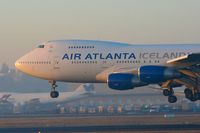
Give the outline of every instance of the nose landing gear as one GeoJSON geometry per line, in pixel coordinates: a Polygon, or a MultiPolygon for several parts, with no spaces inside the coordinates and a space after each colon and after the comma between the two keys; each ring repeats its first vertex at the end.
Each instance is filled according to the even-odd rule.
{"type": "Polygon", "coordinates": [[[59,96],[59,92],[57,91],[51,91],[50,94],[51,98],[58,98],[59,96]]]}
{"type": "Polygon", "coordinates": [[[52,86],[50,94],[51,98],[58,98],[59,97],[59,93],[60,92],[56,91],[56,87],[59,87],[56,85],[56,81],[49,81],[49,82],[51,85],[52,86]]]}

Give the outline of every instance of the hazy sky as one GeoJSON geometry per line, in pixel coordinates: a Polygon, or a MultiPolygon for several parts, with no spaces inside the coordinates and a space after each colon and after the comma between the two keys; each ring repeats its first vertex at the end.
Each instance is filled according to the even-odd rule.
{"type": "Polygon", "coordinates": [[[0,63],[7,62],[9,65],[14,67],[14,61],[19,57],[34,48],[36,44],[44,41],[58,39],[84,39],[107,40],[135,43],[200,43],[200,0],[0,0],[0,63]]]}

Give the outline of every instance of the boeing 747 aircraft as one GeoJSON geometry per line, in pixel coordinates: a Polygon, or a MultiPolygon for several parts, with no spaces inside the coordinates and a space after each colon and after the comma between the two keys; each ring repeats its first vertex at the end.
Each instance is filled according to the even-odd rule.
{"type": "Polygon", "coordinates": [[[84,83],[107,83],[110,88],[117,90],[127,90],[156,83],[162,87],[164,96],[168,96],[168,101],[174,104],[177,100],[173,90],[175,87],[186,86],[185,91],[185,97],[192,101],[200,100],[200,94],[199,75],[200,71],[199,67],[200,59],[200,45],[187,44],[179,45],[134,45],[123,43],[102,41],[80,40],[57,40],[55,41],[49,41],[38,45],[34,50],[17,60],[15,64],[16,68],[25,73],[42,79],[49,80],[52,86],[51,97],[56,98],[60,95],[56,90],[57,85],[56,84],[57,81],[65,82],[84,83]]]}

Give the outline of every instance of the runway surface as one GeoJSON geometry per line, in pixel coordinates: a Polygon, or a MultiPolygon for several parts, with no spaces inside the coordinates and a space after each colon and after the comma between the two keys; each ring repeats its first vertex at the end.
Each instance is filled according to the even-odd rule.
{"type": "Polygon", "coordinates": [[[180,131],[184,132],[195,131],[199,131],[200,133],[200,125],[191,124],[189,125],[180,124],[178,125],[120,125],[94,126],[85,126],[61,127],[40,127],[22,128],[0,128],[0,132],[3,133],[43,133],[56,133],[73,132],[126,132],[133,131],[131,132],[148,131],[166,131],[180,131]]]}
{"type": "Polygon", "coordinates": [[[118,132],[116,133],[143,132],[161,132],[165,133],[170,131],[176,133],[189,133],[200,132],[200,114],[186,113],[188,114],[182,114],[170,115],[166,119],[165,115],[146,115],[114,116],[67,116],[63,115],[57,116],[52,115],[48,116],[34,116],[28,117],[22,116],[14,117],[0,118],[0,133],[55,133],[78,132],[87,132],[104,133],[118,132]]]}

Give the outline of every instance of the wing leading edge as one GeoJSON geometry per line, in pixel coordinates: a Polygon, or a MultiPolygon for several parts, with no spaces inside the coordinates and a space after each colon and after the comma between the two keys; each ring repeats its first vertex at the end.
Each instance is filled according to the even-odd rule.
{"type": "Polygon", "coordinates": [[[200,62],[200,53],[192,53],[194,54],[190,54],[176,58],[168,61],[167,62],[168,65],[176,67],[187,67],[195,65],[198,65],[200,62]]]}

